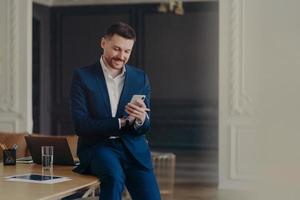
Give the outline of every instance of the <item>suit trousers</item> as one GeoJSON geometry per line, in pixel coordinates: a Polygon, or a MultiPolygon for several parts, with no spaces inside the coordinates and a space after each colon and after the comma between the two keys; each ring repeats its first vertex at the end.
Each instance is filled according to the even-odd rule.
{"type": "Polygon", "coordinates": [[[141,165],[131,154],[127,149],[122,142],[120,138],[115,139],[108,139],[105,143],[95,147],[95,154],[92,159],[90,167],[92,174],[98,177],[100,181],[100,200],[121,200],[125,184],[131,196],[132,200],[160,200],[160,194],[158,185],[154,174],[153,169],[148,169],[141,165]]]}

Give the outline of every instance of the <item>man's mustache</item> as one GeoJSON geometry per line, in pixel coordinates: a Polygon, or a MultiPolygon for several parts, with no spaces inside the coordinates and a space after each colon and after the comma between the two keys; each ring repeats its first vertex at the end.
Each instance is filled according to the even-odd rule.
{"type": "Polygon", "coordinates": [[[125,60],[117,58],[113,58],[113,60],[118,61],[126,62],[125,61],[125,60]]]}

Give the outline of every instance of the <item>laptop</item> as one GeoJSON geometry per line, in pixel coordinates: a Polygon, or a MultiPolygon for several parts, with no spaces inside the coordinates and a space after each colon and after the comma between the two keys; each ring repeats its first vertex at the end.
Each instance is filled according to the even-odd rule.
{"type": "Polygon", "coordinates": [[[73,157],[66,137],[60,137],[54,136],[56,137],[46,136],[25,136],[25,140],[26,142],[34,163],[41,164],[41,146],[53,146],[54,148],[53,164],[56,165],[77,165],[78,163],[73,157]]]}

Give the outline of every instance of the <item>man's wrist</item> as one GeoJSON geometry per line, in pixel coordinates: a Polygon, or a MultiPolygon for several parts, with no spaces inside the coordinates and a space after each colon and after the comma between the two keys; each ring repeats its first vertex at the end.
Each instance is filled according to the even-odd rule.
{"type": "Polygon", "coordinates": [[[120,118],[121,125],[121,129],[122,128],[126,126],[126,118],[120,118]]]}
{"type": "Polygon", "coordinates": [[[130,126],[130,122],[128,118],[126,118],[122,117],[124,118],[119,118],[121,124],[121,128],[128,127],[130,126]]]}
{"type": "Polygon", "coordinates": [[[144,122],[144,121],[137,119],[136,118],[135,122],[137,125],[142,126],[144,122]]]}

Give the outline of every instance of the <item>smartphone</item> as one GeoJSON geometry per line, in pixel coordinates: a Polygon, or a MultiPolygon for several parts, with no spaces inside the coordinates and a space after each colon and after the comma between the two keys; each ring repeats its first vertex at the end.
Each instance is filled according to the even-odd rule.
{"type": "MultiPolygon", "coordinates": [[[[133,103],[139,99],[143,101],[145,100],[146,96],[147,95],[133,95],[131,99],[130,103],[133,103]]],[[[149,108],[145,108],[145,110],[149,112],[151,110],[149,108]]]]}
{"type": "Polygon", "coordinates": [[[139,99],[143,101],[145,100],[146,96],[144,95],[133,95],[131,99],[130,103],[133,103],[139,99]]]}

